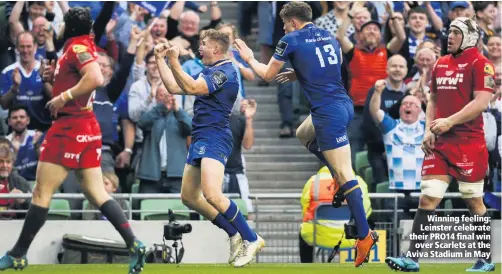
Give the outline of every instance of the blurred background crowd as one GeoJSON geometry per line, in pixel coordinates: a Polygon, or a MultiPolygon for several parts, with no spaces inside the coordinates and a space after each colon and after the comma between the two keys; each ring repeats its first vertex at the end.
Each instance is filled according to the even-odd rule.
{"type": "MultiPolygon", "coordinates": [[[[199,39],[204,29],[215,28],[228,33],[231,39],[242,38],[253,48],[258,61],[268,63],[280,38],[284,35],[283,24],[278,15],[285,2],[268,1],[222,2],[197,2],[185,1],[153,2],[8,1],[0,3],[0,136],[0,146],[9,147],[9,153],[0,153],[0,193],[29,193],[34,185],[39,147],[52,121],[45,105],[52,96],[52,90],[40,74],[41,63],[54,61],[60,56],[63,45],[59,36],[64,15],[72,6],[89,6],[94,18],[93,34],[99,49],[99,61],[106,84],[95,92],[94,110],[103,132],[102,163],[107,192],[136,193],[180,193],[184,163],[190,138],[194,97],[169,94],[161,81],[152,50],[157,43],[168,42],[181,48],[180,60],[186,72],[196,78],[204,67],[198,53],[199,39]]],[[[343,76],[345,86],[354,103],[355,116],[348,130],[354,170],[367,185],[369,192],[399,192],[408,196],[412,192],[419,192],[420,172],[424,154],[418,151],[409,154],[408,147],[420,144],[423,133],[419,128],[425,116],[432,67],[439,57],[446,54],[448,28],[451,21],[460,16],[475,18],[482,30],[478,48],[495,66],[496,94],[483,115],[490,167],[486,175],[486,190],[500,192],[501,40],[501,2],[479,1],[432,2],[326,1],[312,1],[313,21],[316,25],[331,32],[339,41],[344,55],[343,76]],[[372,117],[380,110],[416,130],[415,143],[391,139],[394,128],[382,131],[372,117]],[[387,84],[383,90],[374,91],[375,81],[386,78],[387,84]],[[403,181],[403,173],[411,169],[416,178],[411,181],[403,181]],[[398,158],[414,166],[396,164],[398,158]]],[[[231,125],[234,138],[234,149],[225,169],[224,192],[239,193],[251,217],[254,205],[248,197],[250,191],[301,192],[304,182],[322,166],[305,149],[294,155],[290,148],[276,149],[285,144],[302,149],[299,143],[294,143],[295,129],[308,113],[309,106],[298,83],[267,83],[258,78],[235,50],[230,49],[228,55],[233,62],[241,80],[240,92],[231,117],[231,125]],[[278,177],[280,172],[287,172],[290,165],[303,185],[284,186],[290,177],[278,177]],[[260,162],[270,162],[267,170],[260,162]],[[275,177],[265,176],[273,171],[275,177]]],[[[28,208],[29,200],[0,200],[0,214],[2,218],[22,218],[22,214],[1,214],[1,208],[28,208]]],[[[65,193],[82,193],[74,175],[70,173],[59,191],[65,193]]],[[[410,197],[399,208],[417,208],[418,201],[410,197]]],[[[71,219],[97,219],[96,214],[72,214],[71,219]]],[[[83,201],[69,200],[71,209],[82,209],[83,201]]],[[[123,207],[139,207],[139,203],[131,205],[123,203],[123,207]]],[[[384,203],[372,207],[393,207],[384,203]]]]}

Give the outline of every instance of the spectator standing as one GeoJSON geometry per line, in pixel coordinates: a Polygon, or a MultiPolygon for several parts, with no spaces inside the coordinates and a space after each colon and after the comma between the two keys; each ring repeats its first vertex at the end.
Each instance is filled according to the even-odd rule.
{"type": "MultiPolygon", "coordinates": [[[[6,194],[9,193],[13,194],[30,193],[31,189],[29,183],[13,169],[15,154],[11,147],[9,142],[6,140],[0,144],[0,193],[6,194]]],[[[0,199],[0,212],[7,209],[23,210],[27,210],[30,204],[30,199],[0,199]]],[[[0,215],[0,218],[23,218],[25,214],[5,213],[0,215]]]]}
{"type": "MultiPolygon", "coordinates": [[[[389,190],[399,193],[404,193],[406,197],[398,207],[404,209],[405,213],[409,213],[409,209],[414,208],[418,206],[418,199],[411,200],[410,193],[420,190],[421,176],[421,170],[424,157],[424,152],[420,149],[425,132],[425,121],[419,119],[419,115],[421,111],[421,103],[419,99],[411,95],[406,96],[402,101],[399,111],[399,119],[394,119],[380,109],[382,93],[387,84],[387,80],[380,80],[375,83],[374,91],[370,103],[370,112],[374,120],[380,127],[383,135],[383,139],[386,150],[389,175],[389,190]]],[[[393,200],[391,204],[385,206],[394,209],[393,200]]]]}
{"type": "Polygon", "coordinates": [[[156,92],[156,99],[157,104],[152,108],[141,115],[137,123],[144,133],[143,150],[137,172],[137,178],[141,179],[139,193],[180,193],[183,173],[185,164],[184,160],[188,154],[187,141],[187,137],[190,136],[192,128],[191,122],[191,118],[185,111],[181,109],[174,96],[168,93],[166,89],[162,83],[158,83],[159,87],[153,87],[156,92]]]}
{"type": "Polygon", "coordinates": [[[245,169],[243,161],[242,148],[247,150],[251,149],[254,143],[254,139],[253,118],[257,109],[257,104],[255,100],[251,99],[245,99],[241,101],[239,112],[232,112],[230,119],[230,126],[233,138],[233,148],[226,164],[225,169],[223,188],[223,193],[239,193],[241,197],[246,203],[248,212],[254,212],[251,200],[249,198],[249,184],[248,179],[244,171],[245,169]]]}
{"type": "MultiPolygon", "coordinates": [[[[363,150],[364,142],[364,137],[361,130],[363,119],[363,111],[368,92],[378,79],[382,79],[387,77],[386,67],[388,58],[393,54],[399,52],[406,38],[403,25],[397,20],[393,20],[394,26],[398,34],[386,45],[381,45],[381,26],[379,22],[375,21],[370,21],[361,25],[360,42],[355,45],[344,34],[349,22],[345,21],[337,33],[337,37],[345,57],[344,63],[347,62],[350,75],[350,85],[349,92],[354,104],[354,117],[348,128],[348,135],[350,142],[352,157],[352,163],[355,163],[355,154],[363,150]]],[[[386,5],[391,18],[393,18],[393,12],[389,5],[386,5]]]]}
{"type": "Polygon", "coordinates": [[[28,181],[35,181],[38,161],[38,156],[37,147],[42,139],[40,138],[42,134],[34,130],[29,130],[28,125],[30,122],[30,118],[25,107],[21,105],[15,105],[10,108],[9,112],[8,125],[12,128],[13,132],[6,137],[11,143],[16,154],[16,158],[14,163],[14,167],[20,176],[21,176],[28,181]]]}
{"type": "Polygon", "coordinates": [[[40,64],[35,58],[36,48],[37,48],[34,36],[29,32],[22,32],[17,39],[17,48],[20,54],[20,61],[13,64],[5,68],[2,73],[2,82],[0,102],[3,109],[9,109],[12,104],[21,104],[27,107],[28,113],[31,118],[31,122],[28,128],[44,131],[50,127],[51,121],[49,113],[45,106],[48,101],[52,98],[52,91],[48,89],[43,85],[42,80],[39,74],[40,64]]]}
{"type": "MultiPolygon", "coordinates": [[[[379,129],[375,124],[370,111],[370,102],[372,97],[375,92],[375,88],[373,86],[368,93],[364,107],[363,116],[362,130],[368,150],[368,160],[372,169],[373,175],[373,182],[367,182],[369,185],[370,191],[375,191],[376,184],[385,181],[387,177],[387,164],[384,157],[385,150],[382,135],[379,129]]],[[[405,96],[406,86],[403,80],[407,72],[407,66],[405,58],[400,55],[395,55],[390,57],[387,63],[387,73],[386,84],[384,88],[381,92],[381,97],[379,109],[385,112],[389,112],[390,109],[405,96]]]]}

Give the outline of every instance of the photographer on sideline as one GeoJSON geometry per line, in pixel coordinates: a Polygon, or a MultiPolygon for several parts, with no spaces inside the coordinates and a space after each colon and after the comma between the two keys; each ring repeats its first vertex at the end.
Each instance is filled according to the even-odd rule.
{"type": "MultiPolygon", "coordinates": [[[[330,186],[336,183],[325,165],[319,170],[317,174],[311,177],[304,186],[301,198],[303,223],[301,224],[300,231],[299,244],[301,263],[313,263],[313,237],[314,229],[312,221],[314,220],[315,212],[316,207],[321,203],[331,203],[335,194],[335,188],[330,186]]],[[[316,228],[316,245],[324,247],[334,247],[341,238],[344,231],[344,227],[328,225],[330,224],[321,220],[316,228]]],[[[355,176],[361,188],[363,196],[363,203],[367,218],[371,215],[372,211],[371,205],[371,201],[368,194],[368,187],[366,183],[360,176],[355,176]]],[[[355,239],[347,240],[345,236],[339,248],[354,247],[355,239]]]]}

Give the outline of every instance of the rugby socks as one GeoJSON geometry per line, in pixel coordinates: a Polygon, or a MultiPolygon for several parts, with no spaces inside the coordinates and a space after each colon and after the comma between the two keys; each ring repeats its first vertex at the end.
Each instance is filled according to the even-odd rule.
{"type": "Polygon", "coordinates": [[[135,236],[127,219],[124,213],[122,208],[120,206],[114,199],[110,199],[100,206],[100,210],[105,217],[110,221],[115,228],[120,234],[124,240],[128,248],[132,245],[135,239],[135,236]]]}
{"type": "MultiPolygon", "coordinates": [[[[416,213],[414,219],[412,227],[412,234],[417,235],[424,235],[429,233],[422,231],[421,227],[426,226],[430,226],[432,223],[432,219],[430,216],[435,215],[434,211],[418,208],[416,213]]],[[[426,241],[422,239],[426,237],[421,237],[421,240],[413,239],[415,240],[410,240],[410,243],[408,251],[407,257],[410,258],[416,262],[418,262],[419,257],[418,254],[421,250],[421,248],[417,246],[426,241]]]]}
{"type": "Polygon", "coordinates": [[[307,143],[306,148],[312,153],[323,163],[323,165],[327,166],[332,176],[334,179],[335,173],[333,169],[329,164],[320,150],[318,144],[317,140],[314,140],[314,141],[307,143]]]}
{"type": "MultiPolygon", "coordinates": [[[[475,233],[476,241],[484,244],[484,247],[479,249],[482,253],[487,255],[487,257],[482,257],[478,258],[481,259],[485,260],[488,264],[492,262],[490,253],[490,248],[486,248],[489,244],[491,247],[491,228],[490,231],[486,231],[486,229],[479,229],[475,231],[475,233]]],[[[485,223],[481,221],[479,222],[473,222],[473,225],[477,227],[484,227],[491,226],[491,221],[488,222],[490,223],[485,223]]],[[[484,219],[488,219],[489,221],[489,216],[487,212],[481,216],[477,215],[477,219],[483,218],[484,219]]]]}
{"type": "Polygon", "coordinates": [[[23,256],[27,253],[30,246],[34,238],[40,229],[44,224],[46,220],[49,209],[48,208],[44,208],[34,204],[31,204],[26,215],[22,230],[18,240],[12,250],[8,252],[10,256],[18,258],[23,256]]]}
{"type": "Polygon", "coordinates": [[[212,222],[213,224],[221,229],[223,229],[228,235],[230,237],[234,236],[238,232],[236,228],[220,213],[219,213],[212,222]]]}
{"type": "Polygon", "coordinates": [[[366,238],[369,232],[369,226],[366,218],[366,214],[364,209],[363,202],[362,192],[360,188],[357,180],[351,180],[342,185],[341,188],[347,201],[349,207],[356,224],[358,237],[361,240],[366,238]]]}
{"type": "Polygon", "coordinates": [[[240,234],[243,240],[246,240],[250,242],[253,242],[257,240],[257,236],[255,232],[250,228],[247,222],[237,206],[231,199],[230,201],[230,206],[223,215],[237,230],[240,234]]]}

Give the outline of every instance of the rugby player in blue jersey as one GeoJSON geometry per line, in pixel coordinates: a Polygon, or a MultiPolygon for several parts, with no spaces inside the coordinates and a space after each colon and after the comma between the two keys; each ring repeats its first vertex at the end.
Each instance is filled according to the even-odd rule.
{"type": "Polygon", "coordinates": [[[265,241],[251,229],[236,204],[223,195],[222,190],[225,164],[232,151],[233,138],[230,127],[230,114],[239,90],[239,83],[237,73],[231,61],[226,57],[230,46],[228,34],[214,30],[207,30],[202,37],[201,44],[199,50],[205,68],[195,79],[183,71],[178,59],[179,55],[179,48],[168,44],[159,44],[154,49],[157,63],[162,80],[168,91],[173,94],[195,95],[192,138],[183,175],[181,196],[184,204],[190,208],[198,212],[217,226],[226,231],[230,238],[230,262],[236,267],[241,267],[251,262],[257,252],[264,247],[265,241]],[[169,65],[165,62],[166,55],[169,65]]]}
{"type": "Polygon", "coordinates": [[[325,164],[329,167],[332,174],[344,194],[356,223],[358,238],[356,245],[357,256],[355,260],[356,267],[363,264],[371,249],[378,240],[378,234],[369,228],[363,205],[362,194],[352,168],[350,147],[346,129],[353,117],[353,103],[343,86],[341,76],[342,52],[338,41],[326,31],[315,26],[312,22],[312,11],[309,5],[304,2],[291,2],[283,6],[280,15],[284,23],[285,36],[279,41],[274,55],[268,65],[259,63],[254,57],[251,49],[241,40],[237,39],[234,44],[241,56],[260,77],[266,81],[272,81],[279,73],[285,62],[290,61],[295,71],[279,74],[278,81],[295,80],[299,81],[311,106],[311,114],[297,130],[297,136],[303,144],[325,164]]]}

